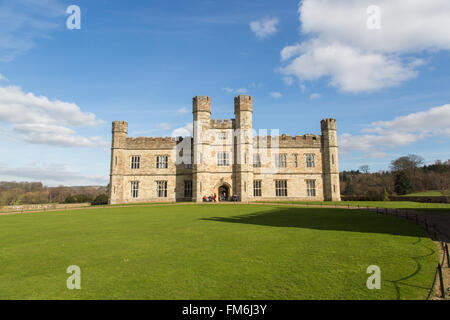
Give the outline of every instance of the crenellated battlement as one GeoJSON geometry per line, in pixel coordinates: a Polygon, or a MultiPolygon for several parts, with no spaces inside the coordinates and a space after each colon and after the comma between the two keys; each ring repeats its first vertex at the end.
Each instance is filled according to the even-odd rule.
{"type": "Polygon", "coordinates": [[[234,98],[235,103],[242,102],[247,102],[251,103],[252,101],[252,96],[246,95],[239,95],[234,98]]]}
{"type": "Polygon", "coordinates": [[[211,101],[211,97],[207,96],[195,96],[194,98],[193,96],[193,101],[195,102],[208,101],[210,102],[211,101]]]}
{"type": "Polygon", "coordinates": [[[193,112],[194,114],[199,112],[201,113],[205,112],[210,114],[211,112],[211,97],[207,96],[196,96],[194,97],[193,98],[193,112]]]}
{"type": "Polygon", "coordinates": [[[237,118],[238,119],[241,112],[245,111],[249,111],[252,112],[253,110],[253,104],[252,97],[247,95],[239,95],[234,98],[234,111],[237,118]]]}
{"type": "Polygon", "coordinates": [[[267,136],[258,136],[253,138],[253,144],[254,148],[270,148],[277,143],[279,148],[297,148],[316,147],[320,148],[321,144],[321,136],[319,135],[309,134],[292,136],[290,135],[283,134],[277,137],[267,136]],[[279,140],[276,142],[274,141],[279,140]]]}
{"type": "Polygon", "coordinates": [[[183,138],[161,137],[135,137],[137,138],[130,137],[126,137],[126,144],[125,149],[138,150],[166,149],[171,149],[175,147],[179,143],[183,140],[183,138]]]}
{"type": "Polygon", "coordinates": [[[213,129],[232,129],[234,124],[234,119],[223,119],[225,120],[219,119],[211,119],[210,122],[210,128],[213,129]]]}
{"type": "Polygon", "coordinates": [[[123,133],[127,134],[128,132],[128,123],[125,121],[113,121],[112,124],[112,132],[115,133],[123,133]]]}
{"type": "Polygon", "coordinates": [[[321,130],[337,130],[336,119],[330,118],[325,119],[321,120],[321,130]]]}

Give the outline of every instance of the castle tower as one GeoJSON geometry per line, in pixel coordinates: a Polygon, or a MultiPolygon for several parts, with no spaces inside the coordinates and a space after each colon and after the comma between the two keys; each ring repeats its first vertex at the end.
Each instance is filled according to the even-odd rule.
{"type": "Polygon", "coordinates": [[[234,98],[235,129],[234,135],[235,141],[235,147],[233,169],[235,185],[234,187],[235,193],[241,201],[247,201],[253,198],[253,155],[252,118],[253,112],[252,97],[247,95],[240,95],[234,98]]]}
{"type": "Polygon", "coordinates": [[[209,142],[207,137],[207,133],[210,127],[211,111],[211,98],[207,96],[195,96],[193,100],[193,154],[193,201],[201,202],[203,193],[206,187],[202,185],[202,181],[207,181],[206,163],[203,157],[208,149],[209,142]]]}
{"type": "Polygon", "coordinates": [[[324,201],[340,201],[340,191],[339,178],[338,157],[337,132],[336,119],[325,119],[321,121],[322,143],[322,153],[323,183],[324,201]]]}
{"type": "Polygon", "coordinates": [[[126,145],[126,140],[128,132],[128,123],[125,121],[113,121],[112,126],[112,135],[111,158],[110,177],[109,200],[110,204],[121,203],[122,199],[124,193],[122,184],[119,178],[119,172],[120,164],[125,160],[120,158],[120,154],[119,150],[124,149],[126,145]]]}

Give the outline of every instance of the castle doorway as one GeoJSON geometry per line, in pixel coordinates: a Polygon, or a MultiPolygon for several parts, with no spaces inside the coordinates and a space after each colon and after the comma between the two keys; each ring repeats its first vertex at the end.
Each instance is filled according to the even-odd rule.
{"type": "Polygon", "coordinates": [[[219,201],[228,201],[229,199],[229,187],[227,185],[223,185],[219,187],[218,192],[219,201]]]}

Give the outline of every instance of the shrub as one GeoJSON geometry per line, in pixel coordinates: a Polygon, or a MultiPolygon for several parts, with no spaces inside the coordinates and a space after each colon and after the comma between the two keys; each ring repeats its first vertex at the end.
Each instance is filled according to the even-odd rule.
{"type": "Polygon", "coordinates": [[[101,194],[100,196],[99,194],[91,204],[94,205],[104,205],[108,204],[109,200],[109,198],[107,194],[101,194]]]}
{"type": "Polygon", "coordinates": [[[65,203],[85,203],[92,202],[93,200],[93,198],[91,196],[83,194],[78,194],[80,195],[76,195],[70,196],[65,199],[65,203]]]}
{"type": "Polygon", "coordinates": [[[390,201],[389,195],[386,189],[384,189],[383,201],[390,201]]]}
{"type": "Polygon", "coordinates": [[[409,178],[404,171],[400,171],[396,173],[395,178],[395,192],[399,195],[405,195],[411,192],[413,188],[411,182],[409,178]]]}

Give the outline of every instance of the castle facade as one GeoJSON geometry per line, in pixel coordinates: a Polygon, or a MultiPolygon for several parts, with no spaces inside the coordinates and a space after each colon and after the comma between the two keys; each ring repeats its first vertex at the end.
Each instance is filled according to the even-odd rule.
{"type": "Polygon", "coordinates": [[[310,134],[293,136],[281,135],[258,135],[252,127],[253,101],[251,96],[241,95],[234,98],[234,119],[224,121],[211,119],[211,97],[193,97],[193,137],[165,138],[141,137],[133,138],[128,136],[128,123],[124,121],[114,121],[112,125],[112,139],[110,185],[110,204],[150,202],[164,202],[187,201],[201,202],[204,196],[216,195],[218,201],[228,201],[233,198],[243,202],[265,200],[340,201],[336,119],[325,119],[321,121],[321,135],[310,134]]]}

